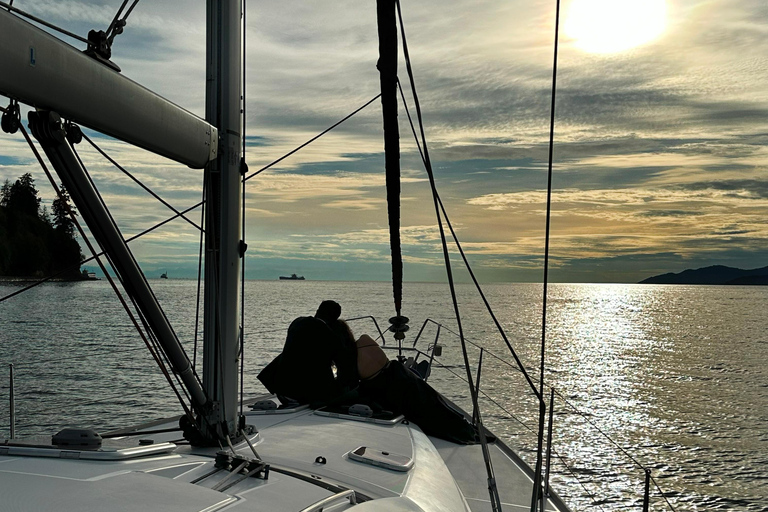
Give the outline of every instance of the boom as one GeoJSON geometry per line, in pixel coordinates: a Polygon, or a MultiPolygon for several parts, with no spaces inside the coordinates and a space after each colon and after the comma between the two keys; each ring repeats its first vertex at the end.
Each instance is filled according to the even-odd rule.
{"type": "Polygon", "coordinates": [[[218,154],[218,131],[211,124],[127,78],[114,70],[5,10],[0,10],[0,93],[37,108],[55,111],[65,118],[148,150],[194,168],[202,168],[218,154]]]}

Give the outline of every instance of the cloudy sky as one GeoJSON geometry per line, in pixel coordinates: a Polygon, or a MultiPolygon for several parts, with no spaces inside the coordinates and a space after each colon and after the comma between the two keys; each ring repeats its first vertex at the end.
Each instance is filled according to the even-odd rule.
{"type": "MultiPolygon", "coordinates": [[[[563,0],[557,93],[550,277],[558,282],[634,282],[654,274],[718,264],[749,268],[768,266],[768,85],[768,5],[762,0],[563,0]]],[[[403,0],[403,13],[438,189],[476,273],[485,281],[540,281],[542,276],[555,1],[521,0],[403,0]]],[[[268,279],[294,272],[312,279],[387,280],[389,275],[380,105],[378,101],[333,132],[247,183],[248,278],[268,279]]],[[[252,171],[278,158],[378,94],[375,1],[263,1],[247,3],[247,160],[252,171]]],[[[126,75],[201,116],[204,108],[205,2],[198,0],[141,1],[129,18],[125,33],[116,39],[112,56],[126,75]]],[[[445,274],[427,179],[401,108],[403,234],[405,275],[408,280],[442,280],[445,274]]],[[[201,173],[93,133],[103,149],[178,209],[200,201],[201,173]]],[[[127,237],[136,234],[171,214],[83,143],[78,149],[127,237]]],[[[181,219],[131,244],[150,277],[167,270],[173,278],[195,276],[199,234],[181,219]]],[[[84,36],[90,28],[106,29],[120,1],[17,0],[14,5],[84,36]]],[[[52,193],[20,136],[0,134],[0,179],[14,179],[29,170],[48,203],[52,193]]]]}

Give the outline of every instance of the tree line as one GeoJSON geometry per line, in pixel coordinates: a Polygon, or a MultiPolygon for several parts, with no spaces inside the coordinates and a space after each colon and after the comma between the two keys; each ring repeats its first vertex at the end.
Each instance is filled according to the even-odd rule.
{"type": "Polygon", "coordinates": [[[52,275],[71,267],[72,269],[58,277],[62,279],[78,279],[82,277],[79,266],[84,258],[76,236],[75,225],[69,214],[70,209],[75,212],[74,206],[69,205],[69,197],[62,184],[61,195],[52,202],[50,213],[45,206],[41,207],[41,202],[31,174],[26,173],[13,183],[6,179],[0,190],[0,276],[19,277],[42,277],[52,275]]]}

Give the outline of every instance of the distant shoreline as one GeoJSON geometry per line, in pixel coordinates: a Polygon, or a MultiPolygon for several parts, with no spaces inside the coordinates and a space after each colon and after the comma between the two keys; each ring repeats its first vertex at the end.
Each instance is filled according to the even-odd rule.
{"type": "Polygon", "coordinates": [[[45,277],[23,276],[0,276],[0,282],[17,282],[21,283],[34,282],[40,281],[44,279],[49,282],[70,282],[93,281],[102,280],[99,278],[88,278],[82,277],[71,279],[58,278],[54,278],[46,279],[45,277]]]}
{"type": "Polygon", "coordinates": [[[688,269],[678,273],[667,273],[651,277],[639,282],[638,284],[675,284],[698,285],[751,286],[763,286],[768,285],[768,267],[752,269],[742,269],[720,265],[716,265],[697,269],[688,269]]]}

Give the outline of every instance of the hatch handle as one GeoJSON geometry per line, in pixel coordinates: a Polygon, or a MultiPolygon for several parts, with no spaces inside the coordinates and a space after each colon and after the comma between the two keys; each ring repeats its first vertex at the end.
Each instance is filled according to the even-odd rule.
{"type": "Polygon", "coordinates": [[[357,504],[355,490],[349,489],[325,498],[301,510],[301,512],[321,512],[324,508],[329,506],[332,504],[336,504],[348,499],[351,505],[357,504]]]}

